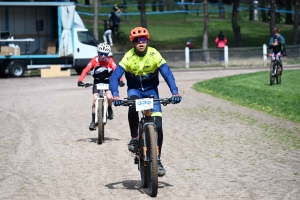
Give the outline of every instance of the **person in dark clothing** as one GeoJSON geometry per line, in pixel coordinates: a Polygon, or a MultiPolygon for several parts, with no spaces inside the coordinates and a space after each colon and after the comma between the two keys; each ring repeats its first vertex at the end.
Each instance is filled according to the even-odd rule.
{"type": "Polygon", "coordinates": [[[110,18],[109,19],[109,23],[112,24],[112,33],[115,34],[118,32],[119,25],[120,21],[119,17],[114,13],[116,12],[111,12],[110,18]]]}

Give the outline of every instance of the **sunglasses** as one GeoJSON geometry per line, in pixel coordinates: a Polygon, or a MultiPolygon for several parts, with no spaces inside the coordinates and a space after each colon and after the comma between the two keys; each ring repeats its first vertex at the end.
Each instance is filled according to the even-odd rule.
{"type": "Polygon", "coordinates": [[[134,42],[139,43],[144,43],[148,42],[148,38],[146,37],[139,37],[141,38],[136,38],[134,41],[134,42]]]}
{"type": "Polygon", "coordinates": [[[108,56],[108,53],[104,53],[100,52],[97,54],[100,56],[108,56]]]}

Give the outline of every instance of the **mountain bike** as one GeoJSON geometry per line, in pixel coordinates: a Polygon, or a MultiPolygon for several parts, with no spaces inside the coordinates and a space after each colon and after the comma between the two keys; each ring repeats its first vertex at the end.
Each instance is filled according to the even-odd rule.
{"type": "MultiPolygon", "coordinates": [[[[98,91],[98,95],[95,104],[95,122],[97,122],[98,132],[98,144],[102,144],[104,141],[104,125],[108,124],[107,123],[107,113],[108,103],[106,95],[106,90],[109,90],[109,84],[103,83],[97,83],[96,86],[98,91]]],[[[94,85],[91,83],[87,83],[83,86],[85,87],[89,87],[94,85]]]]}
{"type": "MultiPolygon", "coordinates": [[[[281,84],[282,79],[281,81],[282,70],[278,61],[276,58],[276,55],[272,54],[267,54],[268,57],[272,57],[272,59],[270,65],[270,84],[271,86],[274,85],[275,79],[277,84],[281,84]]],[[[278,55],[281,56],[283,55],[278,55]]]]}
{"type": "Polygon", "coordinates": [[[142,187],[149,188],[149,192],[152,197],[157,196],[158,186],[158,161],[159,147],[157,146],[158,142],[157,129],[152,116],[151,115],[151,110],[153,107],[153,101],[160,101],[160,105],[161,104],[165,106],[173,101],[170,98],[154,99],[152,95],[150,98],[145,98],[133,100],[127,99],[129,98],[123,100],[123,106],[135,106],[137,111],[139,111],[143,114],[139,122],[139,142],[138,151],[137,151],[134,159],[134,163],[138,165],[138,170],[140,171],[142,187]]]}
{"type": "Polygon", "coordinates": [[[113,31],[113,38],[114,42],[117,41],[120,45],[124,45],[126,41],[126,36],[124,32],[120,31],[119,31],[115,34],[113,31]]]}

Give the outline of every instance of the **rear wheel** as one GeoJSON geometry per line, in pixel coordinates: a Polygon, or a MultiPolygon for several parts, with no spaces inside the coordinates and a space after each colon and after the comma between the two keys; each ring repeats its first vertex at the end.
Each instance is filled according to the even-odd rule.
{"type": "Polygon", "coordinates": [[[281,68],[282,67],[278,66],[277,67],[276,80],[277,84],[281,84],[281,68]]]}
{"type": "Polygon", "coordinates": [[[141,181],[142,187],[147,188],[148,186],[148,182],[147,163],[144,163],[143,148],[143,136],[144,138],[143,132],[142,125],[140,122],[139,127],[139,153],[140,159],[139,166],[141,178],[141,181]]]}
{"type": "Polygon", "coordinates": [[[147,135],[148,141],[147,147],[148,151],[148,156],[149,160],[148,164],[149,192],[152,197],[153,197],[157,196],[158,186],[158,168],[156,142],[156,133],[153,125],[147,125],[146,128],[147,135]]]}
{"type": "Polygon", "coordinates": [[[21,61],[13,61],[11,62],[10,62],[7,68],[9,69],[9,73],[11,77],[23,77],[23,76],[25,72],[25,64],[21,61]]]}
{"type": "Polygon", "coordinates": [[[98,144],[102,144],[104,141],[104,131],[103,116],[103,99],[99,99],[98,102],[98,144]]]}

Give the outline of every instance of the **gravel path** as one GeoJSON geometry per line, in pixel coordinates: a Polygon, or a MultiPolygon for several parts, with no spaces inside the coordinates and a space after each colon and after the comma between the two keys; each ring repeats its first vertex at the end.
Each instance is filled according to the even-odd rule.
{"type": "MultiPolygon", "coordinates": [[[[92,101],[91,88],[78,88],[76,84],[78,76],[42,79],[38,77],[0,79],[1,88],[0,105],[0,200],[12,199],[16,200],[31,199],[78,199],[82,200],[107,199],[151,199],[147,193],[147,189],[141,188],[139,172],[132,156],[127,149],[127,144],[130,138],[127,120],[127,107],[114,108],[115,118],[106,125],[106,142],[102,145],[97,145],[97,133],[88,131],[91,115],[91,105],[92,101]]],[[[265,69],[238,69],[240,70],[190,71],[179,71],[173,72],[183,99],[181,104],[163,107],[164,113],[163,123],[164,129],[163,163],[168,174],[159,179],[158,199],[259,199],[272,200],[283,199],[300,200],[300,124],[276,118],[258,111],[235,105],[223,100],[194,91],[191,87],[195,82],[223,76],[260,71],[265,69]]],[[[170,97],[169,89],[161,78],[160,97],[170,97]]],[[[121,88],[121,98],[126,96],[126,88],[121,88]]],[[[87,77],[85,81],[89,82],[93,78],[87,77]]]]}

